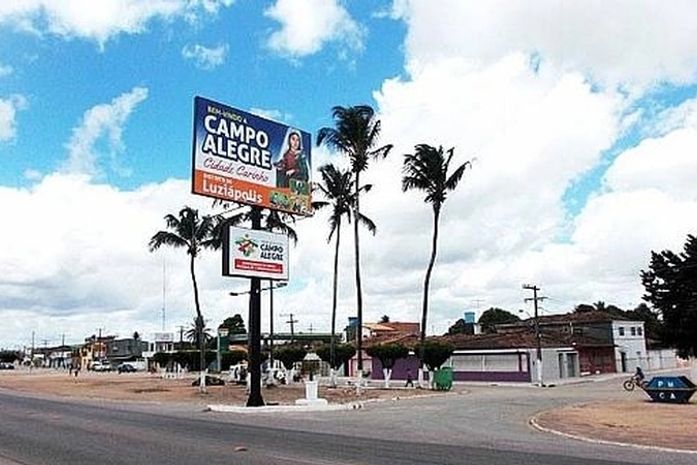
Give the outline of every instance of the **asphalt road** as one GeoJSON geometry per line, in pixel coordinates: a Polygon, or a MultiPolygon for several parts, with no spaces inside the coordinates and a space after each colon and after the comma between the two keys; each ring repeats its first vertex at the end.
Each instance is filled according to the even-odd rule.
{"type": "MultiPolygon", "coordinates": [[[[402,440],[380,438],[385,435],[363,430],[361,435],[353,434],[356,425],[370,418],[362,415],[327,417],[330,413],[319,415],[320,423],[307,424],[317,430],[317,424],[333,425],[323,431],[303,432],[303,418],[295,418],[295,425],[288,423],[288,418],[264,417],[267,425],[254,424],[247,415],[233,417],[158,406],[123,406],[116,403],[91,403],[40,398],[0,391],[0,465],[26,465],[135,464],[253,464],[257,465],[326,464],[378,464],[382,465],[421,464],[476,464],[499,465],[510,464],[571,465],[590,464],[607,465],[624,463],[621,452],[615,455],[616,460],[607,460],[591,457],[577,457],[563,453],[542,453],[519,449],[497,450],[495,443],[488,447],[423,442],[407,437],[402,440]],[[343,422],[347,424],[346,434],[341,434],[343,422]]],[[[366,427],[384,427],[367,420],[366,427]]]]}

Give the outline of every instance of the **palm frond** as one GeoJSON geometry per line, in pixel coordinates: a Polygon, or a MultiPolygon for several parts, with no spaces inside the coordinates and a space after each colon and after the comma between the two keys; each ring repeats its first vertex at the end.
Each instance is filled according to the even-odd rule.
{"type": "Polygon", "coordinates": [[[151,237],[148,245],[151,252],[158,250],[161,246],[165,245],[177,248],[180,247],[188,247],[191,245],[186,240],[174,233],[167,231],[160,231],[151,237]]]}
{"type": "Polygon", "coordinates": [[[360,223],[364,226],[374,235],[376,234],[377,230],[377,228],[375,224],[371,219],[364,215],[360,213],[359,212],[358,218],[360,223]]]}

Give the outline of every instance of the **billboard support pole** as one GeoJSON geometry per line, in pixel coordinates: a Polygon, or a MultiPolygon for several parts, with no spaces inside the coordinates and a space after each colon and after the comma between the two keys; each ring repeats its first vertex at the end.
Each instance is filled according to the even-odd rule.
{"type": "MultiPolygon", "coordinates": [[[[251,278],[249,306],[249,315],[248,319],[249,325],[248,356],[249,354],[250,380],[249,395],[246,406],[253,407],[263,406],[264,402],[261,392],[261,326],[260,322],[261,316],[261,278],[251,278]]],[[[261,230],[261,207],[252,207],[251,216],[252,230],[261,230]]]]}

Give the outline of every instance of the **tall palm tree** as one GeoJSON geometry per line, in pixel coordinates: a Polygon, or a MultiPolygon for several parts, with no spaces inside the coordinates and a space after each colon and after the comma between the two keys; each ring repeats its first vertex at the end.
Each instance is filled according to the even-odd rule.
{"type": "MultiPolygon", "coordinates": [[[[353,175],[353,187],[355,198],[352,207],[354,218],[360,218],[360,193],[361,189],[360,176],[368,167],[371,159],[385,158],[392,148],[391,144],[378,146],[381,127],[381,121],[376,119],[374,111],[370,106],[361,105],[350,107],[335,106],[332,110],[332,114],[335,124],[333,128],[327,127],[320,129],[317,136],[317,145],[325,145],[344,154],[348,157],[353,175]]],[[[360,249],[358,221],[354,221],[354,239],[355,273],[357,300],[357,332],[358,376],[362,377],[363,366],[362,361],[362,335],[363,313],[362,290],[360,268],[360,249]]]]}
{"type": "MultiPolygon", "coordinates": [[[[219,249],[221,245],[221,239],[213,233],[218,229],[219,217],[206,215],[200,216],[198,210],[186,206],[179,211],[178,216],[169,214],[164,217],[167,229],[159,231],[150,239],[149,248],[151,252],[158,250],[162,245],[177,248],[184,248],[190,259],[190,272],[193,285],[196,316],[197,331],[202,334],[205,328],[204,319],[200,307],[198,287],[195,272],[195,260],[204,248],[213,249],[219,249]]],[[[205,393],[205,380],[204,376],[205,358],[205,339],[199,335],[201,371],[202,381],[199,389],[205,393]]]]}
{"type": "Polygon", "coordinates": [[[448,193],[456,188],[463,175],[466,168],[471,165],[471,161],[466,161],[449,174],[449,167],[454,154],[454,148],[449,148],[447,159],[444,154],[442,145],[436,148],[426,144],[415,145],[415,154],[405,154],[403,167],[402,190],[405,192],[411,189],[420,190],[426,192],[425,202],[431,204],[433,211],[433,229],[431,253],[429,262],[425,277],[424,284],[420,333],[420,354],[421,366],[419,370],[419,382],[423,383],[423,352],[427,321],[429,289],[431,276],[436,258],[440,214],[448,193]]]}
{"type": "MultiPolygon", "coordinates": [[[[343,216],[351,223],[353,205],[357,196],[352,191],[352,173],[348,170],[344,171],[337,169],[332,163],[319,167],[322,180],[316,187],[326,200],[313,202],[313,208],[317,210],[331,205],[331,212],[329,218],[330,231],[327,242],[331,242],[332,238],[336,232],[333,275],[333,290],[331,324],[330,359],[330,365],[333,371],[335,364],[335,346],[336,316],[338,285],[338,264],[341,234],[341,225],[343,216]]],[[[360,213],[358,219],[371,233],[375,234],[376,227],[373,221],[360,213]]],[[[366,191],[370,190],[371,185],[364,185],[361,190],[366,191]]],[[[332,384],[336,381],[332,375],[332,384]]]]}

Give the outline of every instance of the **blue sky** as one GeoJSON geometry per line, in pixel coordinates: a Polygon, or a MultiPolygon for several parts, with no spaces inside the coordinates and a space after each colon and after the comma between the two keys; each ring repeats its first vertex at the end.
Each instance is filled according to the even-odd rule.
{"type": "Polygon", "coordinates": [[[18,138],[12,143],[2,145],[5,167],[0,176],[3,185],[26,186],[28,181],[21,175],[27,170],[50,172],[58,168],[73,127],[77,125],[86,110],[139,86],[148,88],[148,97],[130,117],[123,133],[123,143],[128,148],[120,162],[131,174],[105,172],[107,180],[118,187],[131,188],[147,182],[158,182],[173,176],[186,177],[190,168],[191,123],[193,95],[202,95],[244,109],[258,108],[278,111],[291,122],[314,133],[317,128],[330,123],[330,109],[333,105],[366,102],[374,105],[371,94],[384,78],[402,73],[404,24],[387,18],[375,18],[372,14],[388,5],[365,1],[352,3],[356,21],[360,21],[366,29],[362,48],[357,50],[330,44],[307,60],[281,56],[266,45],[270,31],[278,29],[278,22],[263,15],[270,2],[237,1],[231,8],[221,8],[217,15],[206,15],[193,25],[184,19],[152,20],[142,34],[120,34],[101,45],[95,41],[46,34],[40,37],[6,28],[0,29],[0,61],[16,71],[0,80],[0,95],[16,93],[26,96],[28,110],[18,115],[18,138]],[[193,59],[184,59],[182,49],[196,44],[213,49],[224,44],[228,50],[224,62],[209,69],[202,69],[193,59]]]}
{"type": "MultiPolygon", "coordinates": [[[[547,0],[534,2],[443,0],[156,0],[30,1],[0,3],[0,207],[3,217],[18,220],[22,227],[0,229],[0,266],[0,313],[12,324],[0,329],[0,346],[22,346],[33,331],[52,342],[63,332],[74,342],[102,327],[115,334],[149,333],[159,329],[164,261],[167,265],[166,290],[167,330],[191,321],[193,306],[186,257],[178,251],[147,252],[148,238],[163,226],[162,217],[186,204],[211,212],[210,200],[190,194],[193,96],[198,95],[280,120],[314,134],[331,123],[331,106],[370,103],[382,122],[382,141],[396,146],[387,160],[373,163],[365,179],[375,185],[361,205],[378,226],[378,234],[362,238],[365,313],[367,321],[388,314],[394,320],[419,321],[432,215],[419,193],[401,193],[401,157],[419,143],[455,147],[456,162],[475,161],[443,209],[438,257],[432,283],[429,332],[444,332],[464,311],[497,306],[515,311],[525,306],[521,283],[537,283],[548,297],[546,312],[565,312],[582,302],[605,301],[625,308],[641,302],[640,270],[647,265],[651,250],[681,247],[686,234],[697,231],[697,156],[697,12],[693,2],[632,1],[629,19],[627,1],[575,3],[547,0]]],[[[332,255],[324,213],[297,223],[300,240],[291,253],[291,284],[276,295],[279,312],[296,314],[301,328],[329,329],[332,255]]],[[[243,299],[226,297],[230,290],[244,290],[247,282],[220,277],[220,256],[207,253],[197,264],[205,314],[211,325],[233,312],[246,313],[243,299]]],[[[351,241],[347,230],[340,254],[339,322],[356,313],[351,241]]],[[[314,149],[313,163],[346,162],[324,149],[314,149]]]]}

